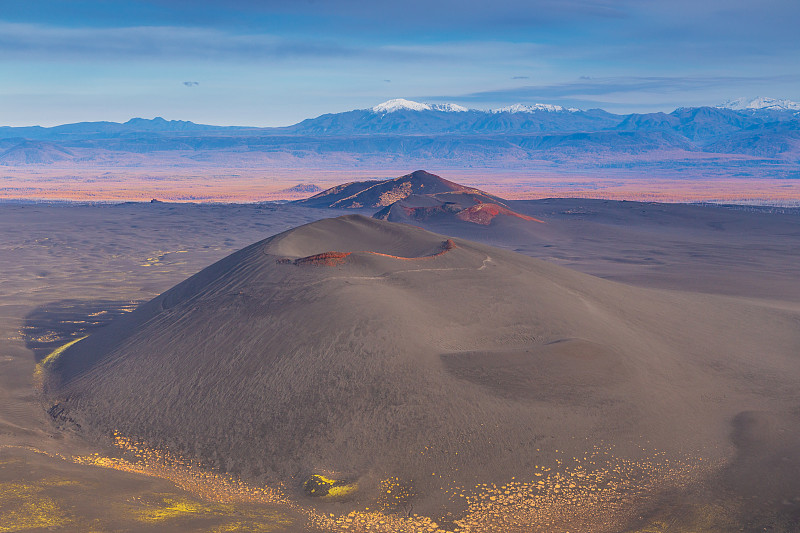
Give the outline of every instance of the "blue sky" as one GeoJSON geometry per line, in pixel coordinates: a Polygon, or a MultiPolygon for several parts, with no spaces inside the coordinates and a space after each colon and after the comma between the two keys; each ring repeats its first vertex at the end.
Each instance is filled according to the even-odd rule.
{"type": "Polygon", "coordinates": [[[539,101],[583,108],[599,107],[616,112],[668,111],[680,106],[711,105],[739,96],[767,96],[800,100],[800,0],[495,0],[491,1],[409,0],[390,2],[354,0],[228,1],[8,0],[0,12],[0,125],[47,125],[90,120],[124,121],[137,115],[227,125],[284,125],[324,113],[370,107],[389,98],[402,97],[429,102],[453,102],[478,108],[539,101]]]}

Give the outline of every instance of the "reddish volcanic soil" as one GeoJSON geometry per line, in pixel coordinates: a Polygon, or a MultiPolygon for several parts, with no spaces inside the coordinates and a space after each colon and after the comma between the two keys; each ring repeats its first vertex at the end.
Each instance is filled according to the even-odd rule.
{"type": "Polygon", "coordinates": [[[291,263],[295,265],[330,266],[338,266],[346,263],[346,258],[354,253],[384,257],[393,259],[411,261],[429,259],[439,257],[456,248],[456,244],[449,238],[442,245],[442,250],[427,256],[411,257],[405,257],[389,254],[369,251],[347,252],[343,252],[331,251],[291,260],[292,259],[282,258],[276,261],[281,264],[291,263]]]}
{"type": "Polygon", "coordinates": [[[533,217],[517,213],[499,205],[492,203],[479,203],[460,212],[454,216],[463,221],[484,225],[489,225],[496,216],[501,215],[511,216],[519,218],[523,220],[544,223],[543,221],[533,217]]]}
{"type": "Polygon", "coordinates": [[[324,266],[336,266],[345,263],[346,257],[350,255],[351,252],[342,252],[331,251],[300,258],[294,260],[292,264],[299,265],[324,266]]]}

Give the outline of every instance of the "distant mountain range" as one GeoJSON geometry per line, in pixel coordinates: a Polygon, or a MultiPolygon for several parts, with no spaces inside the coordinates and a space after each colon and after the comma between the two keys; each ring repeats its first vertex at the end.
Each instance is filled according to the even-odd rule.
{"type": "Polygon", "coordinates": [[[619,158],[649,154],[672,160],[692,158],[689,154],[707,153],[754,157],[749,166],[781,164],[785,175],[797,176],[800,172],[791,170],[800,162],[800,103],[763,97],[752,99],[736,99],[714,107],[679,108],[672,112],[619,115],[599,109],[582,110],[547,104],[516,104],[490,110],[476,110],[453,104],[430,104],[401,99],[390,100],[372,108],[323,115],[286,127],[261,128],[203,125],[185,121],[134,118],[125,123],[87,122],[50,127],[0,127],[0,165],[15,166],[79,164],[92,165],[143,166],[154,155],[169,155],[171,165],[232,164],[241,160],[256,165],[274,161],[274,165],[324,165],[334,160],[344,165],[373,166],[391,163],[433,162],[451,167],[493,165],[511,168],[527,167],[532,161],[577,162],[588,165],[607,165],[629,164],[619,158]]]}
{"type": "Polygon", "coordinates": [[[800,119],[800,103],[764,97],[750,99],[738,98],[714,107],[679,108],[670,113],[656,113],[617,115],[598,109],[583,110],[548,104],[516,104],[489,110],[470,109],[456,104],[430,104],[401,99],[388,100],[371,108],[323,115],[286,127],[249,127],[205,125],[179,120],[133,118],[124,123],[108,122],[83,122],[50,127],[33,126],[21,127],[0,126],[0,138],[45,139],[101,139],[137,133],[198,135],[203,133],[217,135],[223,133],[235,135],[337,134],[408,133],[423,134],[446,133],[518,133],[548,131],[559,132],[652,129],[674,130],[682,133],[687,130],[700,130],[691,124],[718,124],[722,126],[710,129],[709,134],[725,131],[800,119]]]}

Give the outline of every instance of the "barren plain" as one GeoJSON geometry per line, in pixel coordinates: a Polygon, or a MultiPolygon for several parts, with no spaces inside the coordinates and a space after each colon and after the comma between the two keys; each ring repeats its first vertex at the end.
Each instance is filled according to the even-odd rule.
{"type": "Polygon", "coordinates": [[[233,202],[244,203],[298,199],[308,196],[307,192],[291,190],[299,185],[313,185],[323,189],[348,181],[395,178],[411,168],[427,168],[461,183],[505,198],[518,200],[563,197],[666,202],[700,202],[800,206],[800,180],[783,178],[775,175],[752,176],[711,157],[686,161],[685,167],[650,168],[646,159],[631,161],[631,169],[616,160],[610,163],[615,167],[599,169],[542,161],[522,169],[488,168],[451,168],[445,165],[431,165],[430,161],[402,161],[396,166],[386,164],[363,168],[347,166],[349,159],[332,166],[330,160],[299,168],[273,167],[276,162],[257,160],[243,167],[238,160],[227,166],[178,166],[184,162],[166,160],[160,165],[151,158],[136,165],[43,165],[36,167],[2,167],[3,185],[0,189],[0,200],[92,201],[99,202],[148,201],[153,198],[175,202],[233,202]]]}
{"type": "MultiPolygon", "coordinates": [[[[247,434],[226,438],[210,398],[194,397],[210,414],[208,420],[172,420],[178,434],[188,435],[199,422],[216,428],[232,456],[160,446],[125,431],[105,431],[105,442],[93,433],[154,415],[146,374],[90,382],[98,400],[82,404],[111,419],[92,429],[42,393],[42,367],[66,345],[111,324],[137,324],[132,310],[207,266],[248,245],[315,220],[372,211],[316,209],[287,204],[208,205],[160,203],[88,204],[3,203],[0,207],[0,307],[0,531],[648,531],[796,531],[800,522],[800,360],[800,211],[790,208],[734,207],[573,199],[511,201],[516,212],[544,221],[484,226],[429,222],[421,230],[352,216],[301,228],[266,243],[270,263],[240,263],[246,278],[297,290],[299,300],[286,304],[302,317],[304,286],[328,287],[308,297],[323,306],[307,314],[320,324],[280,324],[281,339],[316,329],[359,348],[376,332],[339,330],[351,320],[376,324],[393,350],[404,331],[389,329],[390,322],[428,336],[408,339],[423,352],[432,343],[437,367],[421,373],[430,358],[394,363],[396,383],[405,384],[412,419],[368,418],[339,429],[337,418],[313,421],[326,431],[287,461],[283,485],[270,482],[269,475],[248,470],[247,434]],[[298,260],[331,250],[351,254],[354,262],[309,270],[298,260]],[[358,458],[386,466],[386,476],[373,478],[320,462],[359,465],[358,458]],[[310,460],[314,483],[333,498],[311,496],[307,478],[289,482],[293,468],[310,460]],[[327,291],[349,295],[323,324],[327,291]],[[365,422],[381,430],[378,440],[347,432],[365,422]],[[540,344],[525,335],[526,321],[544,326],[540,344]],[[536,413],[531,427],[512,428],[523,412],[536,413]],[[115,404],[114,391],[127,398],[141,392],[141,403],[115,404]],[[419,455],[404,461],[399,453],[409,448],[419,455]],[[507,317],[517,317],[511,329],[500,331],[507,317]],[[410,257],[398,270],[392,256],[410,257]],[[535,354],[533,369],[524,353],[535,354]],[[483,274],[496,278],[483,286],[483,274]]],[[[180,289],[170,305],[204,307],[200,289],[180,289]]],[[[347,397],[340,389],[321,387],[308,405],[347,397]]],[[[210,287],[241,290],[239,279],[205,275],[210,287]]],[[[152,362],[151,332],[144,330],[136,357],[152,362]]],[[[303,367],[316,377],[332,353],[311,351],[322,358],[303,367]]],[[[287,427],[279,452],[286,455],[298,427],[287,427]]],[[[159,398],[179,404],[188,398],[169,392],[159,398]]],[[[326,413],[348,412],[346,407],[323,403],[326,413]]],[[[179,334],[203,337],[200,327],[179,334]]]]}

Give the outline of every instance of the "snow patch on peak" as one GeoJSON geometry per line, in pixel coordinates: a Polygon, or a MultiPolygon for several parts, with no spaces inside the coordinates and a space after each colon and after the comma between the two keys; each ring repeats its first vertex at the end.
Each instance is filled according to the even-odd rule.
{"type": "Polygon", "coordinates": [[[518,103],[511,105],[491,110],[494,113],[532,113],[537,111],[556,112],[576,112],[580,109],[574,108],[565,108],[559,105],[536,103],[531,105],[518,103]]]}
{"type": "Polygon", "coordinates": [[[420,111],[431,110],[431,106],[427,104],[399,98],[397,99],[392,99],[377,105],[372,108],[372,111],[378,113],[389,113],[401,110],[409,110],[420,111]]]}
{"type": "Polygon", "coordinates": [[[449,112],[466,112],[470,110],[463,106],[457,104],[449,103],[445,103],[443,104],[430,104],[431,108],[438,111],[449,112]]]}
{"type": "Polygon", "coordinates": [[[766,97],[747,98],[743,97],[728,101],[716,107],[721,108],[735,110],[760,110],[764,109],[773,110],[800,110],[800,103],[784,99],[778,99],[766,97]]]}
{"type": "Polygon", "coordinates": [[[376,113],[389,113],[401,110],[426,111],[433,110],[447,112],[465,112],[469,110],[465,107],[453,103],[433,104],[422,103],[400,98],[386,101],[373,107],[372,111],[376,113]]]}

